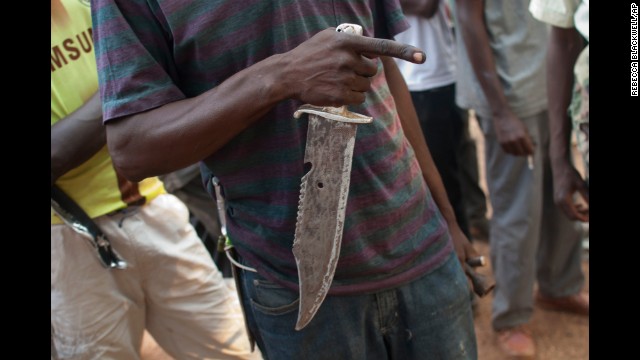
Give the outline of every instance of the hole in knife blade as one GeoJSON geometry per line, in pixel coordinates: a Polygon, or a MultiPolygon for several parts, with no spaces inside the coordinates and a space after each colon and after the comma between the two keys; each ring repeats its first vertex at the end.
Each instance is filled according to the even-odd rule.
{"type": "Polygon", "coordinates": [[[318,182],[317,185],[318,188],[323,188],[323,186],[324,186],[322,182],[318,182]]]}
{"type": "Polygon", "coordinates": [[[312,163],[310,162],[305,162],[303,165],[303,171],[305,175],[310,171],[312,167],[312,163]]]}

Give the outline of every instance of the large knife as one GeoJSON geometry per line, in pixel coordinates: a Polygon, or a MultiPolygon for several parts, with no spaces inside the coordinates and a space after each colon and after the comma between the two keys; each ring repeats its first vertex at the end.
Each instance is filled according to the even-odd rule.
{"type": "MultiPolygon", "coordinates": [[[[348,111],[345,107],[319,107],[307,104],[302,106],[293,114],[296,119],[304,113],[308,114],[308,128],[304,162],[311,165],[310,169],[302,178],[293,249],[298,271],[300,300],[298,317],[295,329],[300,331],[312,320],[325,298],[333,280],[339,256],[343,232],[345,212],[349,190],[351,168],[357,125],[371,123],[373,118],[348,111]]],[[[362,26],[351,24],[341,24],[336,30],[354,34],[362,35],[362,26]]]]}

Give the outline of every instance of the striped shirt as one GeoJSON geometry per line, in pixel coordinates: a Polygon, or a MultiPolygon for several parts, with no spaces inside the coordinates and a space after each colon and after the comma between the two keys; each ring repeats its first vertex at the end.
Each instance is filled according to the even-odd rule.
{"type": "MultiPolygon", "coordinates": [[[[398,2],[393,0],[348,1],[288,0],[257,1],[213,0],[120,1],[97,0],[93,9],[98,67],[105,121],[143,111],[188,97],[196,96],[216,86],[235,73],[274,54],[289,51],[321,30],[344,23],[362,24],[365,36],[390,37],[407,28],[398,2]]],[[[439,266],[452,250],[446,225],[429,192],[412,149],[404,135],[380,61],[379,72],[372,80],[372,91],[367,93],[365,103],[349,109],[373,117],[374,124],[359,126],[355,146],[341,253],[330,294],[348,294],[377,291],[398,286],[424,275],[439,266]]],[[[293,114],[301,102],[290,100],[281,102],[266,115],[205,160],[205,179],[215,175],[220,179],[227,204],[227,226],[232,240],[241,256],[266,278],[297,291],[298,276],[292,250],[307,131],[307,121],[293,119],[293,114]]]]}

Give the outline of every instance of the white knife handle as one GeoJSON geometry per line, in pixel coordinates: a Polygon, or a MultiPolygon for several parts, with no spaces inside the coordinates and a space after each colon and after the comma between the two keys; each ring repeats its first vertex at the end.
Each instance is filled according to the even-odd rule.
{"type": "Polygon", "coordinates": [[[363,30],[362,26],[356,24],[344,23],[337,26],[336,31],[339,32],[343,32],[351,34],[363,36],[363,30]]]}
{"type": "MultiPolygon", "coordinates": [[[[363,30],[362,26],[356,24],[346,23],[342,23],[336,27],[336,31],[338,32],[342,32],[355,35],[359,35],[362,36],[363,34],[363,30]]],[[[347,107],[345,106],[334,108],[336,110],[335,112],[342,114],[347,112],[347,107]]]]}

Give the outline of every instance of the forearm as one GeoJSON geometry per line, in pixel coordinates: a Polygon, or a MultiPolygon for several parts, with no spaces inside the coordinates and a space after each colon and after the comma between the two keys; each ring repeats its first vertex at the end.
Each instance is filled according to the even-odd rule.
{"type": "Polygon", "coordinates": [[[105,145],[105,129],[102,123],[102,116],[100,98],[97,92],[82,106],[66,117],[54,124],[51,128],[51,177],[52,185],[61,176],[89,159],[105,145]]]}
{"type": "Polygon", "coordinates": [[[470,0],[457,0],[456,4],[458,21],[460,26],[459,32],[462,36],[467,53],[473,70],[486,98],[491,111],[494,118],[500,118],[504,111],[508,110],[508,104],[496,70],[496,64],[491,49],[484,19],[484,1],[470,0]]]}
{"type": "Polygon", "coordinates": [[[389,87],[394,99],[404,133],[413,149],[425,180],[437,205],[450,227],[457,224],[456,217],[450,202],[447,196],[446,190],[429,150],[421,129],[410,94],[405,81],[395,63],[391,58],[383,58],[385,73],[389,87]]]}
{"type": "Polygon", "coordinates": [[[547,58],[547,87],[549,110],[550,142],[550,156],[553,167],[568,165],[570,160],[570,147],[571,121],[567,111],[571,100],[573,81],[573,67],[582,47],[582,41],[575,28],[566,29],[552,26],[550,34],[547,58]]]}
{"type": "Polygon", "coordinates": [[[435,15],[437,11],[439,4],[440,0],[400,0],[403,12],[406,14],[420,16],[424,17],[428,19],[435,15]]]}
{"type": "Polygon", "coordinates": [[[335,106],[359,104],[365,101],[365,92],[370,90],[370,80],[377,72],[376,62],[360,54],[391,56],[421,64],[425,59],[424,53],[415,47],[384,39],[375,39],[336,31],[330,28],[318,33],[292,50],[282,54],[274,55],[235,74],[214,88],[196,97],[167,104],[154,109],[107,122],[107,139],[111,155],[115,165],[125,177],[135,180],[176,170],[208,157],[263,116],[277,104],[286,99],[293,99],[319,106],[335,106]]]}
{"type": "Polygon", "coordinates": [[[237,73],[216,87],[196,97],[170,103],[161,107],[120,119],[107,122],[109,148],[116,167],[129,179],[136,180],[173,171],[199,161],[216,152],[234,137],[260,118],[276,104],[288,96],[286,92],[279,90],[276,81],[278,72],[277,55],[237,73]]]}

